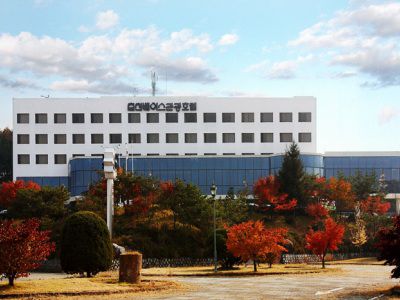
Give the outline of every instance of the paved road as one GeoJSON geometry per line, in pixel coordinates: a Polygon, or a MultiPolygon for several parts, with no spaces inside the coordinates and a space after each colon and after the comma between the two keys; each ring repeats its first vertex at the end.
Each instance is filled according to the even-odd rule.
{"type": "Polygon", "coordinates": [[[191,284],[196,287],[191,291],[160,297],[149,298],[152,299],[174,299],[178,300],[191,299],[323,299],[357,290],[367,289],[376,286],[399,283],[399,281],[390,279],[390,272],[393,267],[370,265],[341,265],[343,272],[313,275],[258,276],[260,277],[223,278],[219,277],[215,278],[203,277],[177,277],[172,280],[191,284]]]}

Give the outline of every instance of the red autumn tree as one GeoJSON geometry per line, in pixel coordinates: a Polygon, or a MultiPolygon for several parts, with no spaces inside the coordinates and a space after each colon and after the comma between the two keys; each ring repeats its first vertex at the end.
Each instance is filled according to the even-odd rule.
{"type": "Polygon", "coordinates": [[[286,251],[283,245],[287,242],[285,238],[287,231],[285,228],[266,229],[261,221],[248,221],[226,228],[227,232],[227,240],[226,242],[227,250],[232,253],[235,257],[239,257],[244,261],[253,260],[254,272],[257,272],[257,261],[265,258],[268,253],[281,251],[280,252],[286,251]]]}
{"type": "Polygon", "coordinates": [[[377,236],[378,238],[377,248],[381,251],[378,258],[380,260],[385,260],[385,264],[397,266],[392,270],[392,278],[400,278],[400,220],[400,216],[393,217],[393,228],[383,228],[379,231],[377,236]]]}
{"type": "Polygon", "coordinates": [[[324,222],[324,230],[316,231],[310,229],[306,236],[306,248],[310,250],[315,254],[321,258],[322,264],[322,268],[325,268],[325,257],[328,251],[334,251],[338,249],[338,245],[342,243],[344,232],[344,226],[336,223],[332,218],[327,218],[324,222]]]}
{"type": "Polygon", "coordinates": [[[35,219],[29,219],[21,223],[18,223],[12,220],[0,221],[0,274],[4,274],[8,279],[10,287],[14,285],[14,279],[21,277],[27,277],[30,271],[39,267],[42,261],[44,261],[55,249],[55,244],[50,241],[50,231],[39,231],[40,222],[35,219]]]}
{"type": "Polygon", "coordinates": [[[314,218],[314,223],[317,223],[329,216],[329,211],[320,203],[310,203],[306,208],[306,213],[312,217],[314,218]]]}
{"type": "Polygon", "coordinates": [[[297,204],[297,199],[288,199],[288,195],[279,192],[280,185],[276,177],[271,175],[271,176],[266,177],[258,179],[254,186],[254,194],[257,200],[259,207],[263,210],[267,210],[270,208],[275,211],[279,211],[290,210],[294,209],[297,204]]]}
{"type": "Polygon", "coordinates": [[[10,204],[14,201],[17,195],[18,190],[22,189],[26,189],[39,190],[42,188],[39,185],[31,181],[26,182],[22,180],[17,180],[15,181],[3,182],[0,187],[0,207],[7,208],[8,208],[10,204]]]}
{"type": "Polygon", "coordinates": [[[383,202],[383,198],[382,197],[378,195],[379,196],[368,196],[366,200],[361,201],[360,208],[362,212],[368,214],[372,215],[375,214],[382,215],[386,213],[390,208],[390,206],[391,206],[389,202],[383,202]]]}

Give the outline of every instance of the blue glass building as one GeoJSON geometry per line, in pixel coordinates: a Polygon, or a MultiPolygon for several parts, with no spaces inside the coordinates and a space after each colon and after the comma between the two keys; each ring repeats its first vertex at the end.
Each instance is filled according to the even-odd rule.
{"type": "MultiPolygon", "coordinates": [[[[126,160],[121,157],[120,165],[129,171],[133,170],[136,175],[149,176],[162,180],[171,180],[180,179],[198,186],[204,194],[209,193],[209,187],[214,182],[218,187],[218,194],[225,195],[230,187],[237,191],[243,188],[245,183],[250,190],[253,184],[258,178],[277,173],[282,165],[283,155],[272,155],[268,156],[198,156],[160,157],[132,157],[126,160]]],[[[355,175],[358,171],[364,174],[369,174],[373,173],[378,177],[384,174],[389,193],[400,193],[400,155],[373,155],[369,156],[361,155],[345,155],[339,156],[335,155],[303,154],[301,158],[307,173],[328,177],[337,176],[341,173],[345,176],[355,175]]],[[[72,196],[79,195],[88,189],[89,185],[99,180],[102,169],[102,157],[79,157],[69,161],[69,177],[21,177],[17,179],[34,181],[41,185],[57,186],[62,185],[67,186],[72,196]]]]}

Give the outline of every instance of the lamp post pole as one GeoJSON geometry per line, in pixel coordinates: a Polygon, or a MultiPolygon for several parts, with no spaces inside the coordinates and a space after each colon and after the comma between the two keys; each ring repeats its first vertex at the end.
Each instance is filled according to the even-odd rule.
{"type": "Polygon", "coordinates": [[[216,202],[215,198],[217,189],[216,185],[213,183],[210,189],[211,194],[213,199],[213,222],[214,240],[214,272],[217,272],[217,257],[216,230],[216,202]]]}

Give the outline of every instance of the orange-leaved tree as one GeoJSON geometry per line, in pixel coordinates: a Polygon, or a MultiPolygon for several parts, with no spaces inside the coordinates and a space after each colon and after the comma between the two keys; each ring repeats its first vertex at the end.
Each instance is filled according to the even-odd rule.
{"type": "Polygon", "coordinates": [[[8,208],[10,204],[14,201],[17,195],[18,190],[22,189],[26,189],[39,190],[42,188],[39,185],[31,181],[16,180],[16,181],[3,182],[0,187],[0,207],[4,208],[8,208]]]}
{"type": "Polygon", "coordinates": [[[322,268],[325,268],[325,257],[328,251],[334,251],[338,249],[338,245],[342,243],[344,232],[345,231],[344,226],[337,223],[331,218],[327,218],[324,222],[324,229],[316,231],[310,229],[306,236],[306,248],[312,251],[315,255],[319,256],[322,262],[322,268]]]}
{"type": "Polygon", "coordinates": [[[253,260],[254,272],[257,272],[257,261],[261,259],[265,259],[268,253],[279,253],[287,251],[283,245],[286,244],[286,239],[287,229],[281,228],[267,229],[261,221],[248,221],[230,227],[226,227],[227,233],[227,239],[226,243],[227,249],[230,252],[236,257],[240,257],[242,261],[253,260]]]}
{"type": "Polygon", "coordinates": [[[287,194],[281,193],[279,191],[280,185],[277,178],[272,175],[261,179],[260,177],[254,185],[254,194],[256,198],[260,209],[264,210],[273,209],[274,211],[278,211],[291,210],[295,208],[297,204],[297,199],[289,199],[287,194]]]}
{"type": "Polygon", "coordinates": [[[366,200],[361,201],[360,207],[361,211],[362,212],[366,214],[375,215],[373,214],[381,215],[385,214],[390,208],[390,206],[391,206],[389,202],[383,202],[383,197],[379,195],[375,195],[377,196],[368,196],[366,200]]]}
{"type": "Polygon", "coordinates": [[[39,231],[40,222],[35,219],[29,219],[21,223],[10,220],[0,221],[0,274],[4,274],[4,276],[8,278],[10,287],[14,285],[14,279],[21,277],[27,277],[30,271],[39,267],[44,260],[55,250],[55,244],[50,241],[50,231],[39,231]]]}
{"type": "Polygon", "coordinates": [[[329,217],[329,212],[327,208],[320,203],[311,203],[307,205],[306,209],[306,213],[309,215],[314,218],[314,223],[318,223],[328,217],[329,217]]]}

